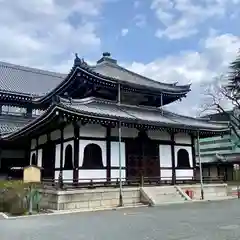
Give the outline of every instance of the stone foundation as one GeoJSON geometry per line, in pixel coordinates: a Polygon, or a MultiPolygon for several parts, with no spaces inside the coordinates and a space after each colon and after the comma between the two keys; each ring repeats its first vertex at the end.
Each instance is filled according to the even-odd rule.
{"type": "MultiPolygon", "coordinates": [[[[207,201],[208,198],[209,200],[214,199],[226,197],[228,196],[228,189],[227,184],[204,184],[203,187],[204,193],[204,197],[207,201]]],[[[185,193],[188,189],[189,190],[193,191],[193,198],[194,200],[198,200],[201,199],[201,185],[199,184],[195,184],[197,185],[181,185],[180,187],[185,193]]]]}
{"type": "MultiPolygon", "coordinates": [[[[89,209],[117,207],[119,204],[119,189],[112,189],[106,188],[108,189],[77,189],[64,191],[54,190],[45,190],[47,189],[40,190],[42,197],[40,207],[47,209],[58,210],[67,210],[80,209],[84,210],[89,209]]],[[[123,201],[124,205],[135,205],[140,203],[140,188],[123,188],[123,201]]]]}

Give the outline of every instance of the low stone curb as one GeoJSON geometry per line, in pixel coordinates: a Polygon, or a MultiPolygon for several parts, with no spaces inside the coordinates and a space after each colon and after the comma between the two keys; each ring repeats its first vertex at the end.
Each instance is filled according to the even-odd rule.
{"type": "Polygon", "coordinates": [[[12,217],[0,212],[0,216],[3,215],[1,216],[5,219],[16,219],[34,217],[47,216],[72,214],[75,213],[92,212],[103,211],[112,210],[116,210],[133,208],[146,207],[150,207],[147,205],[134,205],[136,206],[131,206],[115,207],[103,208],[85,209],[67,210],[52,210],[52,212],[50,213],[44,213],[29,215],[20,216],[16,216],[12,217]]]}
{"type": "MultiPolygon", "coordinates": [[[[43,213],[32,215],[28,215],[12,217],[0,212],[0,220],[2,216],[2,219],[16,219],[34,217],[44,216],[63,215],[76,213],[89,212],[103,211],[110,210],[117,210],[133,208],[145,207],[149,207],[149,205],[138,204],[140,205],[131,206],[133,205],[128,206],[118,207],[111,207],[90,209],[86,209],[66,210],[59,210],[54,211],[54,210],[50,213],[43,213]]],[[[224,198],[200,200],[196,200],[188,201],[188,200],[176,202],[167,202],[159,204],[152,206],[153,207],[157,207],[177,204],[194,203],[202,203],[211,202],[224,201],[228,200],[237,199],[237,197],[228,197],[224,198]]]]}
{"type": "Polygon", "coordinates": [[[0,212],[0,220],[3,219],[8,219],[9,217],[4,213],[0,212]]]}

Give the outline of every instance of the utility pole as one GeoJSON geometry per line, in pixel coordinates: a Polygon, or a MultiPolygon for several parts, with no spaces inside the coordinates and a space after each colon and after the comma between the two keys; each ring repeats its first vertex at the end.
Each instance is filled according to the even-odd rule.
{"type": "MultiPolygon", "coordinates": [[[[118,130],[118,134],[119,148],[118,146],[119,150],[119,207],[123,206],[123,202],[122,185],[122,164],[121,157],[122,159],[121,154],[122,156],[121,151],[121,146],[122,136],[121,121],[119,116],[118,130]]],[[[121,101],[121,86],[119,82],[118,87],[118,103],[119,109],[120,111],[121,101]]]]}
{"type": "Polygon", "coordinates": [[[201,158],[200,149],[199,133],[199,130],[197,133],[197,143],[198,153],[199,165],[200,177],[201,193],[201,199],[204,200],[204,192],[203,181],[202,166],[201,158]]]}

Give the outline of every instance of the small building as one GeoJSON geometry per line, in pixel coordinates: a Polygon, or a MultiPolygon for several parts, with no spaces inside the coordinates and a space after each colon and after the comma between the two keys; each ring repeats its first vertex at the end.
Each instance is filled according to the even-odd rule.
{"type": "Polygon", "coordinates": [[[142,176],[146,178],[157,178],[161,180],[168,180],[173,183],[180,179],[194,179],[196,172],[196,163],[195,140],[198,134],[201,138],[224,134],[229,131],[227,124],[214,122],[204,119],[198,119],[179,115],[163,109],[162,107],[185,97],[190,90],[190,85],[179,85],[175,83],[163,83],[145,77],[130,71],[118,65],[117,61],[109,53],[105,53],[95,66],[90,66],[76,55],[73,67],[67,75],[49,72],[0,62],[0,85],[1,113],[0,121],[1,137],[1,147],[0,170],[5,173],[10,167],[19,166],[36,165],[42,168],[42,179],[58,179],[61,171],[64,180],[69,182],[100,181],[116,181],[119,175],[121,164],[121,175],[123,179],[131,180],[142,176]],[[9,112],[9,108],[15,108],[14,114],[9,112]],[[121,150],[119,155],[119,146],[121,150]]]}

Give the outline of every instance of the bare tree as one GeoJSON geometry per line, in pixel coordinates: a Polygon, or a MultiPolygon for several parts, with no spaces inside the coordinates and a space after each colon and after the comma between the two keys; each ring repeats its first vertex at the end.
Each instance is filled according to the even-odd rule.
{"type": "Polygon", "coordinates": [[[230,72],[228,76],[221,75],[221,76],[214,79],[212,83],[208,86],[204,88],[204,93],[205,98],[201,108],[201,114],[214,113],[220,113],[226,116],[229,122],[232,132],[235,134],[236,138],[235,144],[240,146],[240,55],[234,62],[230,64],[230,72]]]}

